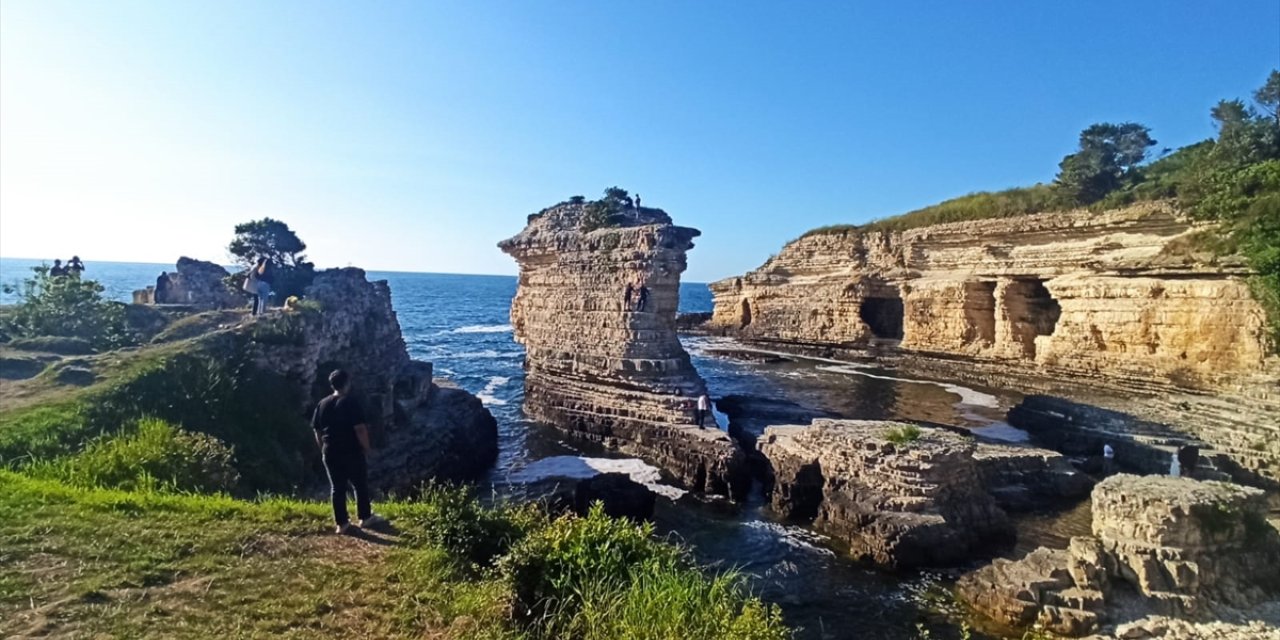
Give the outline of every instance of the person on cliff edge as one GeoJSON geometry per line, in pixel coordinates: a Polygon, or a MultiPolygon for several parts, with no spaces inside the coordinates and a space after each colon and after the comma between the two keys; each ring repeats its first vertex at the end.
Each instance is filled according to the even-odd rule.
{"type": "Polygon", "coordinates": [[[366,458],[370,451],[369,433],[359,399],[350,394],[350,376],[345,370],[337,369],[328,376],[333,393],[322,400],[316,408],[312,422],[317,444],[321,447],[323,463],[330,482],[333,511],[337,534],[349,534],[352,530],[347,509],[347,485],[354,489],[360,528],[366,528],[386,523],[385,519],[372,512],[370,493],[368,485],[366,458]]]}
{"type": "Polygon", "coordinates": [[[704,428],[705,418],[710,411],[710,398],[705,392],[698,397],[696,407],[696,423],[700,429],[704,428]]]}

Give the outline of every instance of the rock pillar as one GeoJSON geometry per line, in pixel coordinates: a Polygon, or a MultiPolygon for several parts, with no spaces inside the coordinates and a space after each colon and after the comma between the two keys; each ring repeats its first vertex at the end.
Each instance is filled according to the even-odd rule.
{"type": "Polygon", "coordinates": [[[707,389],[677,338],[675,326],[681,272],[686,268],[685,254],[698,230],[675,226],[661,210],[628,208],[594,229],[588,213],[591,204],[563,203],[532,216],[526,229],[498,246],[520,263],[519,287],[510,312],[516,340],[526,347],[525,414],[567,431],[572,435],[651,460],[692,490],[725,495],[745,491],[747,483],[743,453],[727,435],[712,426],[702,430],[693,425],[693,402],[707,389]]]}

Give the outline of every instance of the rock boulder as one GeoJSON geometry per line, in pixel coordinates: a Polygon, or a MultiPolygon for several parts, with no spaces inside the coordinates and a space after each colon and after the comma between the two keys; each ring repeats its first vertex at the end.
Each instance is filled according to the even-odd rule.
{"type": "Polygon", "coordinates": [[[771,505],[778,514],[793,520],[812,520],[815,528],[834,537],[851,555],[888,568],[953,564],[971,557],[985,547],[1012,539],[1013,529],[1007,517],[984,488],[974,456],[975,441],[946,430],[891,422],[819,419],[808,426],[770,426],[758,442],[772,469],[771,505]]]}

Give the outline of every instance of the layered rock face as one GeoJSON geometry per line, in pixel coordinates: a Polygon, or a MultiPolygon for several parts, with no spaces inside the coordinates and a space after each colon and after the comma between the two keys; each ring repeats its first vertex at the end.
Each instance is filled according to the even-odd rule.
{"type": "Polygon", "coordinates": [[[904,353],[930,354],[1023,365],[1047,374],[1115,380],[1161,380],[1175,384],[1212,385],[1260,369],[1264,359],[1264,314],[1241,277],[1246,273],[1238,263],[1206,264],[1174,249],[1194,227],[1169,204],[1154,203],[1106,213],[1070,212],[943,224],[898,232],[815,234],[795,240],[756,271],[712,284],[715,300],[713,327],[748,338],[848,348],[889,341],[904,353]]]}
{"type": "Polygon", "coordinates": [[[1280,593],[1280,535],[1266,520],[1262,491],[1218,482],[1203,482],[1185,478],[1120,475],[1103,480],[1093,491],[1093,536],[1072,538],[1068,550],[1039,549],[1018,561],[1001,560],[968,575],[958,583],[958,594],[978,611],[1004,625],[1016,628],[1038,622],[1055,633],[1078,636],[1097,631],[1121,600],[1114,587],[1121,582],[1138,593],[1137,614],[1196,616],[1214,602],[1244,608],[1280,593]]]}
{"type": "Polygon", "coordinates": [[[209,308],[229,308],[246,304],[247,296],[231,289],[224,283],[229,274],[225,268],[214,263],[182,257],[177,262],[175,272],[167,272],[161,275],[158,282],[159,290],[155,284],[134,292],[134,303],[139,304],[178,304],[209,308]]]}
{"type": "Polygon", "coordinates": [[[1014,532],[1008,518],[984,488],[972,439],[941,429],[920,429],[912,440],[912,426],[890,422],[818,419],[809,426],[770,426],[758,442],[772,469],[771,505],[780,515],[793,520],[812,520],[815,528],[836,538],[854,557],[887,567],[953,564],[968,558],[982,548],[1010,540],[1014,532]]]}
{"type": "Polygon", "coordinates": [[[408,489],[429,478],[459,479],[474,477],[490,466],[497,456],[497,422],[476,397],[443,381],[433,381],[431,364],[412,360],[408,355],[386,281],[369,282],[360,268],[329,269],[318,273],[306,296],[309,306],[292,311],[285,310],[261,316],[242,329],[250,336],[257,366],[284,376],[298,384],[309,409],[329,391],[327,376],[337,367],[349,371],[370,423],[376,452],[370,459],[370,482],[383,490],[408,489]]]}
{"type": "Polygon", "coordinates": [[[679,277],[686,267],[685,255],[699,231],[674,225],[663,211],[645,208],[628,210],[619,225],[584,232],[585,205],[561,204],[531,218],[527,228],[498,246],[520,263],[519,287],[510,312],[516,340],[526,346],[525,413],[535,419],[553,425],[579,437],[653,461],[692,490],[721,494],[744,492],[748,484],[742,451],[722,431],[692,427],[692,401],[707,390],[679,342],[675,330],[679,277]],[[628,286],[634,294],[630,303],[625,299],[628,286]]]}

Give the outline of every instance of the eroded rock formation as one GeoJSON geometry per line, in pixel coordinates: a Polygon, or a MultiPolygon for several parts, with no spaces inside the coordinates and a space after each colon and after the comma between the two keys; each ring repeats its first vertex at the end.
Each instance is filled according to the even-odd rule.
{"type": "Polygon", "coordinates": [[[175,271],[162,274],[156,284],[134,292],[133,297],[135,304],[179,304],[207,308],[229,308],[246,304],[247,296],[230,288],[225,281],[230,274],[224,267],[211,262],[182,257],[177,262],[175,271]]]}
{"type": "Polygon", "coordinates": [[[618,225],[587,231],[583,228],[585,205],[564,203],[531,218],[525,230],[498,245],[520,264],[519,288],[510,311],[516,339],[526,347],[524,411],[531,417],[565,430],[574,435],[655,462],[690,489],[718,494],[745,492],[748,481],[742,452],[723,431],[693,427],[692,401],[707,390],[704,382],[693,368],[675,333],[679,278],[686,267],[685,255],[699,231],[674,225],[663,211],[648,208],[628,210],[618,225]],[[629,287],[634,295],[629,303],[625,296],[629,287]],[[646,298],[643,308],[638,301],[643,291],[646,298]]]}
{"type": "Polygon", "coordinates": [[[715,299],[714,324],[750,338],[845,346],[864,345],[878,339],[899,341],[901,350],[1023,363],[1088,376],[1208,382],[1260,368],[1264,356],[1262,309],[1251,299],[1240,264],[1206,264],[1176,249],[1195,228],[1169,204],[1154,203],[1106,213],[1070,212],[943,224],[896,232],[813,234],[792,242],[755,272],[711,284],[715,299]]]}
{"type": "Polygon", "coordinates": [[[895,422],[817,419],[809,426],[776,426],[767,428],[758,445],[772,467],[771,505],[781,516],[794,520],[812,520],[814,528],[832,536],[854,556],[888,568],[952,564],[969,558],[983,548],[1012,539],[1013,529],[1007,517],[985,490],[974,454],[976,441],[943,429],[921,428],[895,422]]]}
{"type": "Polygon", "coordinates": [[[409,359],[386,281],[369,282],[360,268],[343,268],[318,272],[306,295],[309,304],[296,310],[283,310],[260,316],[239,330],[249,335],[257,366],[281,375],[297,384],[305,401],[304,411],[329,392],[327,375],[338,367],[350,372],[369,419],[376,451],[370,459],[370,483],[384,490],[408,489],[429,478],[458,479],[474,477],[490,466],[497,455],[497,423],[478,398],[444,381],[433,381],[431,364],[409,359]]]}
{"type": "Polygon", "coordinates": [[[1121,582],[1138,594],[1138,603],[1125,603],[1132,618],[1148,613],[1193,617],[1202,614],[1211,602],[1246,608],[1280,592],[1280,535],[1265,519],[1265,502],[1261,491],[1220,482],[1156,476],[1115,475],[1094,488],[1092,500],[1092,537],[1073,537],[1067,550],[1040,548],[1018,561],[1001,559],[964,577],[957,585],[960,597],[986,616],[1007,627],[1021,627],[1038,622],[1054,633],[1075,636],[1096,632],[1123,596],[1114,588],[1121,582]]]}

